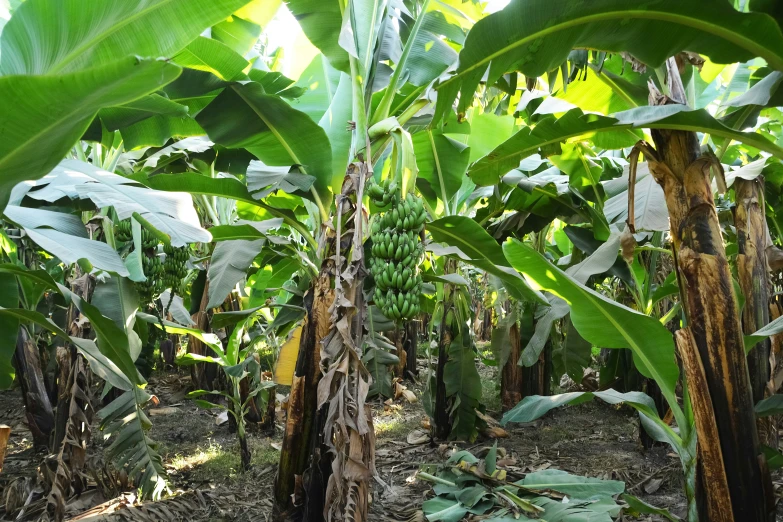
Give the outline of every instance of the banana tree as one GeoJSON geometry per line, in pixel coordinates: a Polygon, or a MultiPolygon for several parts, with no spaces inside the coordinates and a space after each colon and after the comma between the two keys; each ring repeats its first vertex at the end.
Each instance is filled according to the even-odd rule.
{"type": "Polygon", "coordinates": [[[715,120],[707,111],[687,107],[687,92],[679,68],[691,70],[690,60],[669,58],[680,51],[703,53],[716,63],[730,63],[760,56],[774,69],[780,68],[783,36],[775,18],[762,13],[741,13],[725,2],[712,1],[706,11],[703,2],[661,2],[637,12],[628,24],[628,7],[617,1],[565,10],[565,2],[517,2],[477,23],[466,40],[456,73],[438,86],[443,112],[461,92],[458,110],[466,110],[480,81],[493,86],[506,72],[515,70],[534,77],[556,69],[567,61],[571,49],[580,47],[613,52],[626,52],[655,70],[661,81],[650,84],[650,105],[615,114],[609,118],[585,115],[575,108],[559,118],[539,121],[535,127],[524,129],[472,167],[469,175],[480,184],[491,184],[528,155],[574,137],[641,128],[649,128],[656,148],[641,141],[631,158],[632,166],[641,151],[645,154],[654,179],[664,188],[687,325],[676,337],[690,386],[700,443],[697,491],[704,520],[766,520],[770,509],[767,472],[759,451],[739,317],[709,182],[711,168],[716,162],[700,152],[697,132],[708,133],[712,139],[734,139],[779,156],[779,147],[759,134],[737,131],[715,120]],[[683,38],[663,41],[655,36],[677,29],[683,38]],[[761,29],[772,35],[762,48],[757,43],[761,29]],[[621,29],[606,30],[606,24],[623,18],[621,29]],[[532,16],[544,12],[551,14],[545,17],[532,16]]]}

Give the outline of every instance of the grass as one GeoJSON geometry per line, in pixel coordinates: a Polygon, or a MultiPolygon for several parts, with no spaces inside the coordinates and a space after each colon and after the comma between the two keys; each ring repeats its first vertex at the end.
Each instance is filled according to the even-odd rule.
{"type": "Polygon", "coordinates": [[[486,407],[487,411],[497,412],[501,411],[500,386],[499,378],[495,372],[489,375],[483,374],[481,376],[482,394],[482,402],[486,407]]]}
{"type": "MultiPolygon", "coordinates": [[[[376,435],[379,439],[392,440],[405,440],[410,432],[419,427],[420,423],[418,418],[414,416],[404,416],[400,410],[383,415],[378,415],[373,420],[376,435]]],[[[410,408],[410,405],[405,406],[410,408]]]]}
{"type": "MultiPolygon", "coordinates": [[[[169,469],[177,473],[190,473],[191,479],[217,481],[236,478],[240,475],[240,458],[238,442],[227,445],[220,444],[210,440],[206,446],[198,446],[191,453],[177,454],[171,459],[169,469]]],[[[249,438],[248,442],[252,453],[251,466],[259,468],[277,464],[279,460],[279,451],[271,447],[269,440],[249,438]]]]}

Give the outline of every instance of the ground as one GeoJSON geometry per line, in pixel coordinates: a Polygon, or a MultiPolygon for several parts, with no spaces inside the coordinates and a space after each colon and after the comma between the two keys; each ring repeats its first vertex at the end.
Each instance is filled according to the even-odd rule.
{"type": "MultiPolygon", "coordinates": [[[[156,375],[150,379],[150,388],[161,401],[153,412],[151,438],[159,442],[176,496],[163,501],[128,509],[134,498],[130,493],[107,500],[95,488],[69,503],[69,516],[80,514],[78,520],[122,520],[257,521],[270,520],[272,489],[282,432],[280,418],[274,438],[252,429],[249,440],[253,454],[252,469],[244,474],[239,473],[239,454],[235,436],[229,432],[227,423],[216,424],[218,412],[199,409],[184,396],[190,384],[189,374],[182,371],[156,375]]],[[[631,411],[597,403],[591,403],[551,412],[537,422],[522,426],[508,425],[508,438],[498,439],[498,445],[506,450],[509,475],[548,468],[557,468],[578,474],[624,481],[629,492],[656,506],[665,508],[682,517],[685,507],[679,461],[667,447],[659,446],[645,452],[638,442],[638,419],[631,411]]],[[[390,404],[373,400],[374,420],[377,437],[377,468],[380,480],[375,481],[370,521],[423,521],[420,507],[431,491],[430,484],[415,479],[415,473],[422,465],[442,463],[454,448],[467,448],[479,453],[492,445],[493,441],[481,440],[474,443],[409,444],[408,437],[426,418],[420,403],[408,403],[401,398],[390,404]]],[[[25,428],[18,389],[0,393],[0,422],[11,425],[13,430],[4,469],[0,477],[0,498],[5,499],[8,485],[21,477],[34,477],[41,455],[33,455],[29,434],[25,428]]],[[[500,418],[496,369],[482,366],[485,405],[493,418],[500,418]]],[[[100,453],[100,437],[95,437],[93,452],[100,453]]],[[[408,387],[420,394],[420,385],[407,383],[408,387]]],[[[0,506],[0,520],[7,520],[4,507],[0,506]]],[[[664,520],[652,517],[640,520],[664,520]]]]}

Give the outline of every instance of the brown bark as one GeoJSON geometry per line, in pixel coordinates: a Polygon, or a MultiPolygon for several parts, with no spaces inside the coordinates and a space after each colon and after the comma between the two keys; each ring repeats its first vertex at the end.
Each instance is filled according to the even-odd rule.
{"type": "Polygon", "coordinates": [[[49,449],[50,437],[54,428],[54,412],[47,392],[42,374],[38,348],[30,338],[25,328],[20,326],[14,356],[14,361],[22,394],[28,426],[31,432],[36,449],[49,449]]]}
{"type": "Polygon", "coordinates": [[[81,494],[87,487],[86,477],[83,471],[86,463],[87,449],[91,435],[91,426],[94,413],[90,398],[90,374],[83,356],[75,355],[69,366],[67,401],[67,421],[65,433],[58,451],[56,461],[57,467],[51,490],[47,499],[47,512],[56,521],[64,520],[65,513],[65,504],[72,494],[81,494]]]}
{"type": "Polygon", "coordinates": [[[5,457],[7,445],[11,433],[11,429],[8,425],[0,424],[0,472],[2,472],[4,459],[5,457]]]}
{"type": "Polygon", "coordinates": [[[308,464],[313,435],[317,401],[317,385],[321,376],[320,365],[320,350],[321,342],[329,330],[330,319],[328,310],[332,303],[334,292],[331,287],[329,271],[322,269],[311,290],[305,296],[304,302],[306,314],[300,341],[300,347],[288,402],[287,416],[279,466],[275,482],[275,508],[278,520],[288,520],[296,508],[292,496],[297,488],[297,483],[301,484],[302,476],[308,464]]]}
{"type": "Polygon", "coordinates": [[[719,440],[719,435],[704,368],[698,354],[698,348],[688,327],[675,332],[676,345],[682,361],[688,383],[696,427],[699,439],[697,450],[699,465],[696,490],[704,496],[700,510],[700,519],[712,522],[735,522],[728,482],[723,464],[722,446],[713,442],[719,440]]]}
{"type": "Polygon", "coordinates": [[[550,395],[551,367],[551,342],[547,342],[544,348],[539,355],[538,361],[532,366],[522,368],[522,398],[534,395],[546,396],[550,395]]]}
{"type": "Polygon", "coordinates": [[[523,386],[523,368],[519,364],[519,360],[521,353],[521,345],[519,327],[516,322],[510,327],[508,340],[509,344],[509,356],[501,371],[501,401],[503,411],[507,411],[517,405],[523,398],[522,392],[523,386]]]}
{"type": "MultiPolygon", "coordinates": [[[[714,410],[717,436],[712,438],[699,427],[698,436],[705,446],[721,446],[722,462],[716,458],[699,462],[706,478],[726,475],[734,520],[738,522],[765,522],[770,519],[771,497],[767,496],[769,479],[759,462],[759,446],[738,307],[733,292],[733,285],[711,189],[710,172],[713,160],[700,154],[699,142],[695,133],[682,131],[651,130],[657,151],[644,147],[651,172],[664,191],[670,218],[671,231],[683,297],[683,304],[692,338],[685,346],[695,351],[703,366],[705,378],[703,384],[690,383],[691,395],[710,398],[702,407],[714,410]]],[[[669,64],[670,90],[675,98],[683,91],[676,71],[669,64]]],[[[656,105],[670,101],[653,92],[651,102],[656,105]]],[[[705,510],[710,514],[724,506],[716,504],[705,510]]],[[[707,481],[702,481],[701,488],[708,490],[713,486],[707,481]]],[[[701,513],[702,520],[709,520],[708,515],[701,513]]]]}
{"type": "MultiPolygon", "coordinates": [[[[769,289],[768,266],[766,251],[767,228],[763,205],[764,182],[762,178],[747,180],[739,178],[734,183],[736,201],[735,220],[738,247],[737,266],[740,287],[745,298],[745,303],[742,313],[742,323],[745,334],[751,334],[769,323],[769,289]]],[[[769,339],[765,339],[750,350],[747,357],[753,401],[755,404],[770,394],[770,380],[771,376],[770,357],[771,343],[769,339]]],[[[777,435],[772,416],[756,419],[760,441],[768,446],[777,447],[777,435]]]]}

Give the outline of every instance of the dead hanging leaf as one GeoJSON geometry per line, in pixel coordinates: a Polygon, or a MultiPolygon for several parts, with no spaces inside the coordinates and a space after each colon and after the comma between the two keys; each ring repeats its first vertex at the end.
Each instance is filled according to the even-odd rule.
{"type": "Polygon", "coordinates": [[[67,422],[64,436],[55,462],[56,468],[47,502],[46,510],[49,516],[58,522],[63,520],[65,516],[66,501],[73,494],[81,494],[87,487],[86,476],[83,471],[86,459],[86,452],[91,436],[91,425],[94,413],[90,398],[90,373],[82,356],[78,354],[72,363],[67,389],[70,396],[67,422]]]}
{"type": "Polygon", "coordinates": [[[416,429],[408,434],[407,439],[408,444],[413,445],[417,445],[426,443],[430,441],[430,435],[427,431],[420,429],[416,429]]]}
{"type": "Polygon", "coordinates": [[[300,326],[294,330],[289,340],[284,343],[280,350],[275,367],[275,372],[274,379],[277,384],[289,386],[291,385],[298,356],[303,325],[300,326]]]}
{"type": "Polygon", "coordinates": [[[622,256],[627,263],[632,264],[634,260],[634,253],[636,246],[636,241],[632,233],[631,234],[630,226],[626,226],[620,237],[621,248],[621,252],[622,256]]]}

